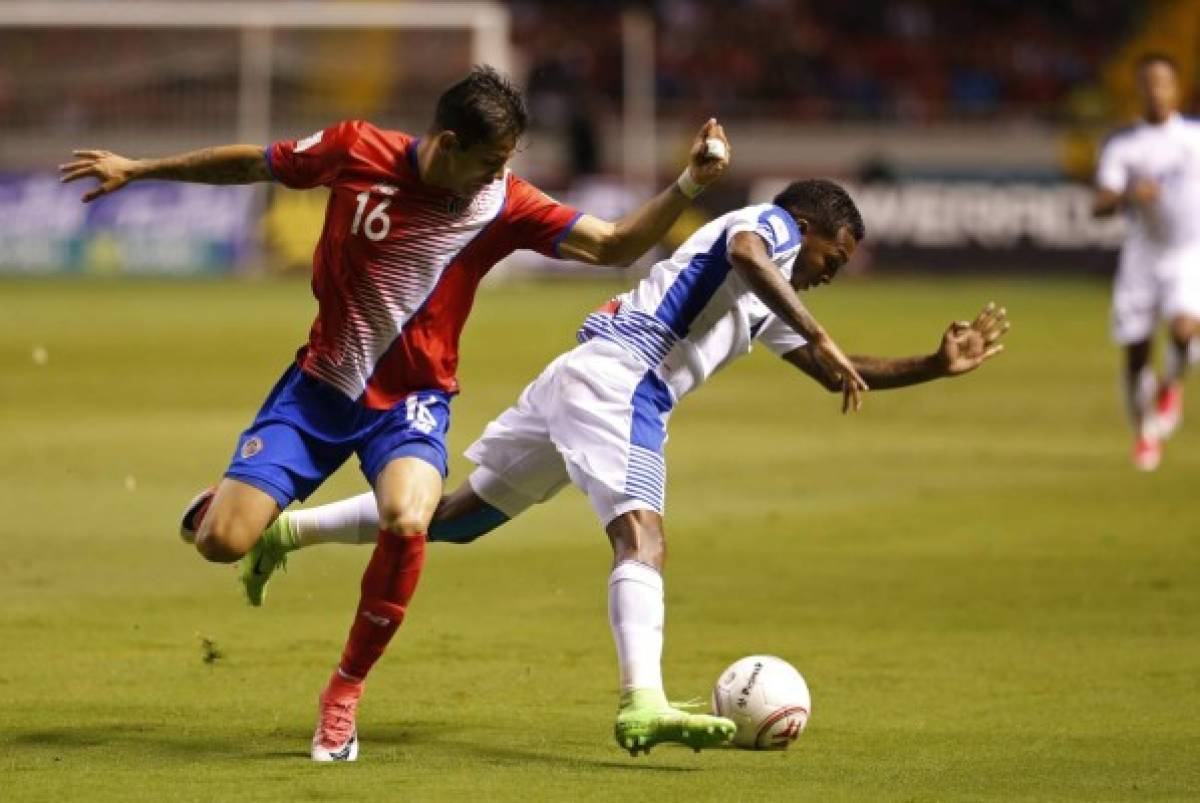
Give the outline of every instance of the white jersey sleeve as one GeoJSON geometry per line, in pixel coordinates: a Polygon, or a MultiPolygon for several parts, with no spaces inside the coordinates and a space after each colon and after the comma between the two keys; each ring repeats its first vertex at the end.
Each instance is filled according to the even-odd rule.
{"type": "Polygon", "coordinates": [[[1122,194],[1127,189],[1129,181],[1129,166],[1124,153],[1125,149],[1117,136],[1113,136],[1104,146],[1101,153],[1096,174],[1096,184],[1103,189],[1122,194]]]}
{"type": "Polygon", "coordinates": [[[760,205],[743,209],[735,213],[727,223],[726,234],[726,247],[730,246],[733,236],[744,231],[750,231],[759,235],[764,241],[767,247],[769,257],[774,260],[782,254],[798,247],[801,241],[795,222],[780,207],[760,205]]]}
{"type": "Polygon", "coordinates": [[[771,314],[764,321],[758,331],[757,338],[766,348],[778,356],[782,356],[807,344],[807,340],[775,315],[771,314]]]}

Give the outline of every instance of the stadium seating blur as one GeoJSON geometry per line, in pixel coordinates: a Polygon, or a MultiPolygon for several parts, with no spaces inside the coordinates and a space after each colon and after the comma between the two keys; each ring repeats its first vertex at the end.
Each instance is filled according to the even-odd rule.
{"type": "MultiPolygon", "coordinates": [[[[1072,91],[1094,82],[1138,18],[1138,4],[1113,0],[1013,4],[997,0],[965,4],[927,0],[825,4],[772,0],[719,4],[685,0],[640,4],[657,17],[657,91],[664,114],[685,115],[716,108],[726,117],[769,117],[815,121],[839,120],[918,121],[1023,117],[1061,120],[1072,91]]],[[[203,103],[211,115],[233,115],[235,40],[217,30],[200,36],[122,29],[99,41],[78,30],[62,29],[31,36],[22,30],[0,32],[0,118],[81,130],[124,116],[167,127],[179,119],[178,102],[207,74],[203,103]],[[103,61],[109,81],[103,92],[71,79],[78,66],[103,61]]],[[[599,0],[522,0],[512,3],[514,41],[528,68],[528,90],[552,113],[558,95],[612,105],[622,96],[620,12],[631,3],[599,0]]],[[[431,91],[460,65],[440,69],[435,60],[379,51],[377,33],[344,33],[323,50],[329,55],[350,50],[382,67],[403,68],[407,83],[431,91]]],[[[361,79],[342,93],[327,93],[325,115],[354,100],[359,112],[376,113],[399,99],[361,91],[361,79]]],[[[336,67],[336,55],[283,65],[280,90],[309,79],[298,68],[317,73],[336,67]]],[[[422,54],[446,51],[445,36],[423,33],[422,54]]]]}
{"type": "MultiPolygon", "coordinates": [[[[734,138],[736,169],[700,202],[677,236],[716,210],[762,196],[788,177],[824,174],[875,188],[864,196],[878,266],[1013,265],[1110,271],[1121,222],[1096,224],[1087,213],[1087,189],[1099,141],[1137,112],[1129,66],[1148,47],[1172,52],[1191,76],[1200,46],[1200,9],[1194,2],[1105,0],[1004,1],[870,0],[842,3],[772,0],[714,3],[698,0],[516,0],[502,4],[510,17],[510,70],[530,96],[533,129],[514,167],[557,195],[598,213],[617,215],[680,167],[683,147],[702,120],[717,115],[734,138]],[[650,127],[632,125],[625,72],[630,14],[653,25],[650,127]]],[[[6,27],[0,20],[0,171],[16,177],[0,195],[0,210],[12,225],[0,242],[0,271],[129,264],[135,251],[152,263],[176,254],[170,271],[305,267],[321,214],[320,194],[293,197],[278,188],[257,199],[234,197],[224,207],[262,208],[262,214],[185,250],[173,242],[131,250],[94,235],[94,220],[64,234],[41,221],[70,219],[77,192],[54,193],[43,179],[72,147],[105,147],[137,155],[176,152],[222,142],[298,137],[342,118],[364,118],[386,127],[421,131],[439,92],[470,66],[474,55],[468,30],[274,30],[265,54],[268,102],[254,125],[246,125],[246,41],[238,27],[6,27]]],[[[142,206],[163,216],[147,229],[162,230],[187,205],[212,203],[191,191],[142,206]]]]}
{"type": "MultiPolygon", "coordinates": [[[[658,16],[658,91],[660,103],[669,111],[718,108],[728,117],[768,116],[807,120],[859,119],[901,121],[1022,116],[1053,120],[1063,115],[1070,92],[1092,81],[1138,17],[1138,4],[1114,0],[1013,3],[1002,0],[962,3],[916,0],[809,3],[786,0],[750,0],[740,3],[708,3],[695,0],[665,0],[650,5],[658,16]]],[[[516,38],[531,60],[530,89],[532,93],[587,91],[610,102],[621,95],[620,42],[616,13],[626,2],[515,2],[516,38]]]]}

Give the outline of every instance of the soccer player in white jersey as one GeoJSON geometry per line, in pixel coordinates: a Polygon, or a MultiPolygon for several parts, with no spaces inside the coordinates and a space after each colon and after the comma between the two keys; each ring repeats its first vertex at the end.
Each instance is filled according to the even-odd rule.
{"type": "MultiPolygon", "coordinates": [[[[620,668],[621,697],[614,733],[619,744],[634,754],[666,740],[699,748],[729,739],[735,728],[730,720],[680,711],[666,702],[660,666],[665,612],[663,595],[665,446],[667,421],[676,404],[723,366],[748,353],[755,339],[831,390],[843,390],[843,411],[858,406],[857,395],[817,358],[812,343],[826,335],[799,303],[795,293],[831,281],[865,234],[862,219],[848,195],[831,181],[811,180],[793,183],[771,202],[728,213],[702,227],[634,289],[612,300],[587,318],[579,333],[580,345],[557,358],[524,390],[516,404],[493,421],[465,454],[477,465],[467,482],[440,502],[429,540],[468,543],[573,483],[588,495],[614,549],[614,564],[609,579],[609,615],[620,668]]],[[[323,543],[369,543],[377,525],[377,509],[369,494],[320,507],[283,513],[241,564],[243,583],[252,604],[261,604],[267,578],[291,550],[323,543]]],[[[1004,348],[997,342],[1008,327],[1004,310],[990,305],[972,322],[951,323],[934,354],[898,359],[852,356],[850,361],[870,387],[888,389],[966,373],[1004,348]]]]}
{"type": "Polygon", "coordinates": [[[1183,381],[1188,366],[1190,345],[1200,330],[1200,122],[1184,119],[1179,112],[1181,93],[1177,66],[1169,56],[1149,53],[1137,64],[1137,84],[1143,106],[1143,121],[1112,136],[1104,146],[1097,171],[1094,213],[1100,217],[1125,212],[1130,222],[1114,286],[1112,325],[1114,340],[1125,349],[1124,388],[1135,436],[1133,460],[1137,469],[1156,470],[1162,457],[1162,441],[1171,435],[1182,419],[1183,381]],[[1156,380],[1151,365],[1153,336],[1160,322],[1167,323],[1169,338],[1162,379],[1156,380]]]}

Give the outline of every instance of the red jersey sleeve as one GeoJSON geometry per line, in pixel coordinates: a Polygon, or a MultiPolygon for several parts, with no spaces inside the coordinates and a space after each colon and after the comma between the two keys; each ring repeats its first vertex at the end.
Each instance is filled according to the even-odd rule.
{"type": "Polygon", "coordinates": [[[505,216],[515,235],[514,248],[529,249],[550,257],[559,257],[558,248],[582,213],[553,199],[526,181],[515,176],[511,176],[505,216]]]}
{"type": "Polygon", "coordinates": [[[274,178],[286,186],[298,189],[304,189],[331,184],[349,157],[351,150],[358,141],[363,123],[359,121],[345,121],[301,139],[292,141],[280,141],[268,146],[265,153],[269,170],[274,178]]]}

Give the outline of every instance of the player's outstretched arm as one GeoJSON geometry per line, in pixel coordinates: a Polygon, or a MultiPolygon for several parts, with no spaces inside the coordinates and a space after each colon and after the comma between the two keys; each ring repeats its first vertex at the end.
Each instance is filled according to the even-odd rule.
{"type": "Polygon", "coordinates": [[[82,196],[85,203],[117,190],[134,180],[157,179],[213,184],[242,184],[271,180],[262,146],[238,144],[213,147],[159,159],[132,160],[105,150],[73,150],[74,160],[59,166],[61,181],[65,183],[84,178],[96,178],[100,184],[82,196]]]}
{"type": "Polygon", "coordinates": [[[732,267],[769,309],[809,343],[803,349],[825,377],[829,377],[843,393],[843,412],[861,409],[862,393],[869,389],[869,385],[850,359],[840,349],[820,324],[803,305],[792,288],[769,258],[764,240],[757,234],[745,230],[734,235],[730,241],[729,258],[732,267]]]}
{"type": "Polygon", "coordinates": [[[1097,187],[1093,201],[1092,211],[1094,217],[1101,218],[1110,216],[1125,208],[1134,207],[1146,207],[1152,205],[1159,197],[1159,187],[1155,182],[1148,179],[1140,178],[1131,182],[1129,187],[1122,193],[1102,186],[1097,187]]]}
{"type": "MultiPolygon", "coordinates": [[[[873,389],[897,388],[967,373],[1003,351],[1004,345],[999,342],[1010,327],[1005,309],[989,302],[972,322],[956,321],[948,326],[936,351],[927,355],[899,358],[887,358],[853,355],[849,359],[873,389]]],[[[841,386],[837,379],[822,368],[813,355],[809,345],[784,354],[785,359],[831,390],[839,390],[841,386]]]]}
{"type": "Polygon", "coordinates": [[[577,222],[559,248],[560,257],[590,264],[627,266],[642,256],[663,237],[694,198],[725,171],[730,162],[731,148],[723,129],[715,119],[710,119],[702,127],[692,143],[689,163],[679,180],[631,213],[616,221],[607,221],[585,214],[577,222]],[[719,142],[718,146],[710,145],[710,139],[719,142]]]}
{"type": "Polygon", "coordinates": [[[1109,141],[1101,152],[1096,171],[1095,193],[1093,197],[1092,212],[1094,217],[1101,218],[1110,216],[1128,208],[1147,207],[1155,203],[1159,195],[1159,186],[1146,176],[1139,176],[1131,170],[1122,148],[1115,139],[1109,141]]]}

